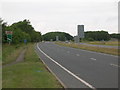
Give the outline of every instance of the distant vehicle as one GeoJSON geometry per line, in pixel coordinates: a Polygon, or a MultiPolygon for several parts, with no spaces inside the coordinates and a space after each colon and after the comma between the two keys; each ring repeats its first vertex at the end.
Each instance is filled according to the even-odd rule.
{"type": "Polygon", "coordinates": [[[69,43],[69,41],[65,41],[65,43],[69,43]]]}

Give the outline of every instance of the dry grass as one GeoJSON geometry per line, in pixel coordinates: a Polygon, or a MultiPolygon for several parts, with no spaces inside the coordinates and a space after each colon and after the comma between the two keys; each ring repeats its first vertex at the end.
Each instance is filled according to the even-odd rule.
{"type": "Polygon", "coordinates": [[[112,48],[106,48],[100,47],[90,46],[78,44],[72,43],[66,43],[60,42],[56,42],[56,44],[64,46],[68,46],[69,47],[82,49],[87,50],[98,52],[110,54],[115,55],[120,55],[120,53],[118,53],[118,49],[112,48]]]}
{"type": "Polygon", "coordinates": [[[119,45],[118,41],[94,41],[92,42],[88,42],[88,44],[90,44],[101,45],[105,45],[116,46],[120,46],[120,43],[119,45]]]}

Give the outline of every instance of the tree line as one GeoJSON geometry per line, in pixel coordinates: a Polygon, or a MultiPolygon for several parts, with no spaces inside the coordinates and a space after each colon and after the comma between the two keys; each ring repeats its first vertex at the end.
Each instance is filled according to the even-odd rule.
{"type": "Polygon", "coordinates": [[[115,38],[120,40],[120,34],[112,33],[114,34],[110,34],[111,39],[112,38],[115,38]]]}
{"type": "MultiPolygon", "coordinates": [[[[94,41],[109,41],[111,38],[120,39],[120,34],[117,34],[113,33],[115,34],[110,34],[106,31],[102,31],[104,30],[100,31],[88,31],[83,34],[85,34],[85,38],[81,40],[94,41]]],[[[60,41],[64,41],[69,40],[73,41],[73,36],[67,33],[63,32],[50,32],[43,35],[43,40],[48,41],[52,40],[55,41],[56,41],[56,36],[58,36],[60,41]]]]}
{"type": "MultiPolygon", "coordinates": [[[[5,32],[6,31],[11,31],[13,32],[12,39],[12,43],[15,44],[23,43],[25,39],[26,40],[28,41],[26,42],[38,42],[43,40],[46,41],[56,41],[56,36],[58,36],[60,41],[67,41],[65,40],[71,41],[69,40],[73,41],[74,40],[73,36],[68,33],[62,32],[49,32],[43,35],[40,34],[42,33],[35,31],[35,30],[33,26],[31,25],[30,21],[25,19],[25,20],[14,23],[11,25],[7,25],[6,21],[5,23],[0,17],[0,25],[2,28],[2,41],[3,43],[7,43],[7,36],[5,32]]],[[[106,31],[102,31],[104,30],[100,31],[88,31],[83,34],[85,34],[85,38],[82,40],[93,41],[100,41],[102,40],[107,41],[111,39],[112,38],[118,39],[119,41],[120,37],[120,34],[118,33],[117,35],[116,33],[110,34],[106,31]]]]}
{"type": "Polygon", "coordinates": [[[110,34],[106,31],[102,31],[104,30],[100,31],[89,31],[85,32],[85,36],[84,40],[93,41],[100,41],[104,40],[105,41],[109,41],[111,38],[120,39],[120,34],[117,34],[113,33],[115,34],[110,34]]]}
{"type": "Polygon", "coordinates": [[[11,25],[7,25],[6,21],[5,23],[1,18],[0,20],[0,24],[2,27],[2,41],[3,43],[7,43],[7,36],[5,32],[8,31],[12,31],[13,32],[12,37],[12,43],[14,44],[23,43],[25,39],[27,42],[38,42],[42,40],[42,36],[40,32],[36,32],[35,30],[30,23],[30,21],[25,19],[25,20],[14,23],[11,25]]]}
{"type": "Polygon", "coordinates": [[[43,40],[48,41],[53,40],[51,41],[56,41],[56,36],[58,36],[58,39],[61,41],[72,40],[73,38],[74,37],[69,34],[64,32],[50,32],[43,35],[43,40]]]}

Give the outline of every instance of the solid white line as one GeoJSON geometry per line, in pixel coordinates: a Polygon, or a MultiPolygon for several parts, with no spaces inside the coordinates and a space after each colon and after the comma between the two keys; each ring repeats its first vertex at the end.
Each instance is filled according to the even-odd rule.
{"type": "Polygon", "coordinates": [[[53,74],[62,85],[64,88],[67,88],[65,84],[56,76],[57,75],[53,73],[53,72],[47,65],[40,57],[38,53],[39,52],[35,50],[36,53],[43,63],[44,65],[45,63],[45,65],[49,71],[53,74]]]}
{"type": "Polygon", "coordinates": [[[90,84],[85,81],[77,76],[73,73],[64,67],[54,60],[49,56],[46,54],[39,48],[38,44],[37,42],[37,47],[39,50],[41,52],[48,58],[52,61],[63,69],[74,77],[83,83],[90,88],[94,90],[96,90],[95,87],[94,87],[90,84]]]}
{"type": "Polygon", "coordinates": [[[89,58],[92,60],[96,61],[96,59],[94,58],[89,58]]]}

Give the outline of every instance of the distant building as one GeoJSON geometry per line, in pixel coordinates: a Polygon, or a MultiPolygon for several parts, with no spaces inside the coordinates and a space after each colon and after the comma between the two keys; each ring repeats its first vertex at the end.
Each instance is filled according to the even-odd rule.
{"type": "Polygon", "coordinates": [[[80,38],[84,38],[84,25],[79,25],[77,26],[78,34],[79,39],[80,38]]]}

